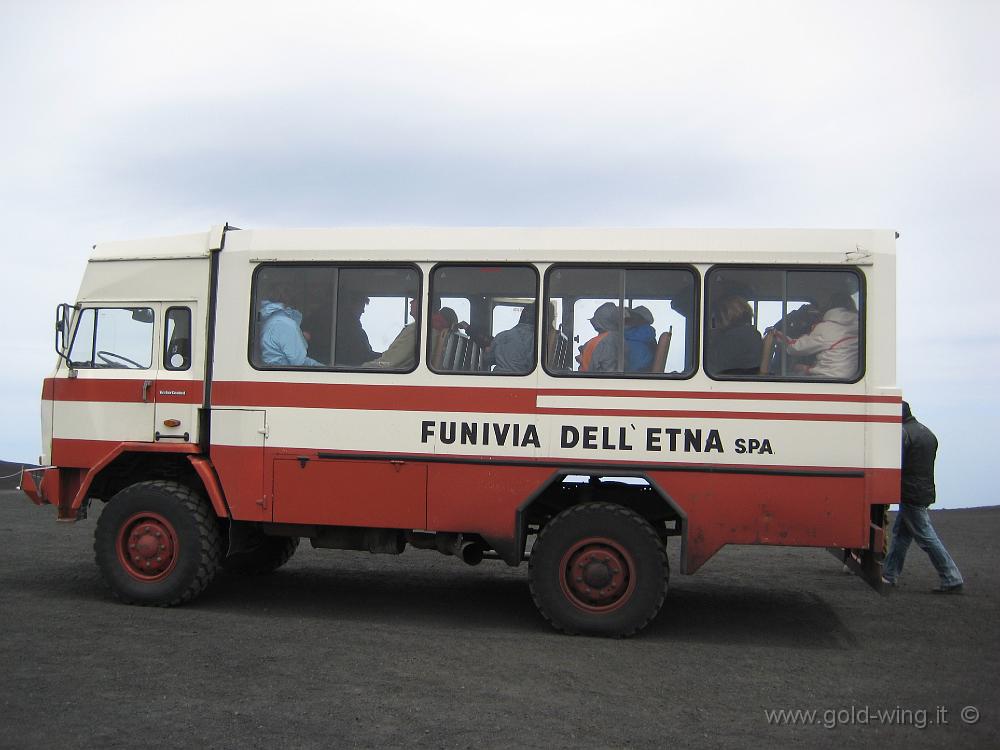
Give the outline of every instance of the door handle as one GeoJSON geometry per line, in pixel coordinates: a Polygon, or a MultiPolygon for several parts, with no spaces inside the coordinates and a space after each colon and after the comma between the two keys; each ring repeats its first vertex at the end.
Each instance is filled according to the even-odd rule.
{"type": "Polygon", "coordinates": [[[144,380],[142,387],[142,400],[144,403],[148,403],[148,399],[149,391],[153,384],[153,380],[144,380]]]}

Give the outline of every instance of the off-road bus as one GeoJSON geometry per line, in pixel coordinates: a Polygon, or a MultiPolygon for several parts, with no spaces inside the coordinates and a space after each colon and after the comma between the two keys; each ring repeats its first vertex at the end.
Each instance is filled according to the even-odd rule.
{"type": "Polygon", "coordinates": [[[56,328],[57,367],[42,387],[42,467],[24,474],[21,486],[34,502],[54,504],[62,521],[84,519],[95,500],[104,505],[96,527],[96,562],[115,596],[127,603],[167,606],[189,601],[207,587],[218,569],[259,575],[279,568],[305,539],[313,546],[399,555],[408,546],[438,550],[471,564],[490,558],[514,566],[527,561],[531,595],[545,619],[564,632],[621,636],[636,633],[658,614],[668,587],[667,543],[676,540],[682,574],[694,573],[726,544],[828,547],[877,586],[885,538],[885,508],[899,498],[901,399],[895,372],[895,233],[879,230],[404,229],[240,230],[224,225],[199,234],[95,245],[75,303],[58,306],[56,328]]]}

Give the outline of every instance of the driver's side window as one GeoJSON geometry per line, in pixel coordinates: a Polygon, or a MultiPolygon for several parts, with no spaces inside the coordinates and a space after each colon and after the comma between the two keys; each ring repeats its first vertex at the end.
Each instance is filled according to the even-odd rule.
{"type": "Polygon", "coordinates": [[[154,327],[154,314],[152,308],[89,308],[81,311],[69,356],[71,366],[78,369],[95,368],[136,369],[147,369],[151,368],[154,327]]]}

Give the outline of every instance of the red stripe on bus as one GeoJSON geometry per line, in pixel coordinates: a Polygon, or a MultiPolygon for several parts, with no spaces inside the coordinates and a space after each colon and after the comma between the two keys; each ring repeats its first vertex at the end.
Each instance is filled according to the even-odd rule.
{"type": "MultiPolygon", "coordinates": [[[[373,385],[369,384],[323,384],[234,381],[222,381],[214,384],[213,406],[229,406],[411,411],[438,411],[448,413],[558,414],[585,416],[610,416],[751,419],[899,423],[899,415],[877,415],[740,411],[731,409],[715,411],[623,408],[615,405],[614,400],[624,398],[678,398],[744,401],[794,401],[814,403],[899,403],[899,397],[817,394],[708,392],[622,391],[479,387],[373,385]],[[536,406],[536,398],[546,396],[591,398],[607,404],[609,408],[536,406]]],[[[141,403],[144,381],[137,379],[60,379],[45,380],[43,395],[51,393],[53,401],[141,403]]],[[[147,397],[150,402],[201,404],[203,397],[203,384],[199,381],[159,380],[154,382],[147,397]]]]}
{"type": "MultiPolygon", "coordinates": [[[[78,378],[47,378],[43,385],[43,398],[47,397],[54,401],[122,403],[134,403],[143,402],[145,378],[129,379],[90,379],[78,378]]],[[[196,380],[161,380],[153,380],[145,395],[147,402],[202,404],[203,399],[203,382],[196,380]]]]}
{"type": "MultiPolygon", "coordinates": [[[[302,401],[324,402],[349,398],[366,398],[366,394],[378,394],[383,399],[395,399],[403,395],[420,392],[436,399],[442,396],[479,401],[497,396],[518,400],[530,400],[536,396],[570,396],[616,398],[657,398],[680,399],[876,403],[901,404],[902,396],[884,396],[857,394],[727,392],[715,391],[683,391],[647,389],[625,390],[583,388],[579,389],[509,388],[466,386],[391,386],[374,384],[325,384],[246,381],[218,381],[213,384],[216,405],[252,405],[253,400],[263,405],[293,405],[302,401]]],[[[42,398],[49,400],[66,400],[131,401],[137,384],[140,389],[143,381],[138,379],[114,379],[48,378],[43,381],[42,398]]],[[[185,391],[184,402],[197,403],[201,401],[203,384],[196,380],[160,380],[155,381],[158,390],[185,391]]]]}
{"type": "Polygon", "coordinates": [[[516,389],[485,387],[391,386],[347,384],[318,384],[226,381],[213,384],[213,406],[240,406],[378,410],[508,413],[533,413],[535,409],[536,389],[516,389]]]}
{"type": "MultiPolygon", "coordinates": [[[[651,410],[617,407],[608,399],[608,408],[536,406],[536,396],[554,395],[552,391],[529,389],[506,389],[487,387],[391,386],[344,384],[262,383],[225,381],[214,384],[213,406],[271,407],[442,412],[447,413],[554,414],[588,416],[659,416],[697,418],[759,419],[813,421],[872,422],[899,423],[900,415],[798,413],[725,410],[711,411],[681,410],[651,410]]],[[[558,391],[557,395],[584,396],[598,399],[609,394],[603,391],[558,391]]],[[[617,396],[641,398],[648,394],[642,392],[612,392],[617,396]]]]}

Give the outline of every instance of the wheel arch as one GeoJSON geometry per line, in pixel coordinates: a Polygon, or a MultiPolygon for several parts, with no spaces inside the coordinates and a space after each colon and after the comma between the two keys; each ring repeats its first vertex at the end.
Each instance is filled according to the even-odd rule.
{"type": "MultiPolygon", "coordinates": [[[[616,469],[596,470],[592,467],[558,469],[544,484],[518,507],[516,515],[514,548],[517,560],[523,559],[530,526],[537,525],[541,528],[553,517],[567,508],[587,502],[606,502],[618,504],[633,510],[656,527],[669,521],[676,521],[681,543],[681,560],[683,573],[687,544],[688,520],[687,514],[678,502],[644,471],[624,471],[616,469]],[[646,484],[616,483],[612,480],[625,478],[643,480],[646,484]],[[587,482],[565,483],[567,477],[583,477],[587,482]]],[[[510,563],[501,550],[497,551],[510,563]]]]}
{"type": "Polygon", "coordinates": [[[209,460],[194,452],[196,446],[164,446],[141,443],[121,443],[87,471],[72,498],[59,498],[59,516],[60,520],[77,520],[86,514],[86,503],[91,497],[107,501],[127,486],[143,481],[164,480],[177,482],[204,494],[210,501],[216,515],[227,520],[231,515],[218,478],[209,460]]]}

